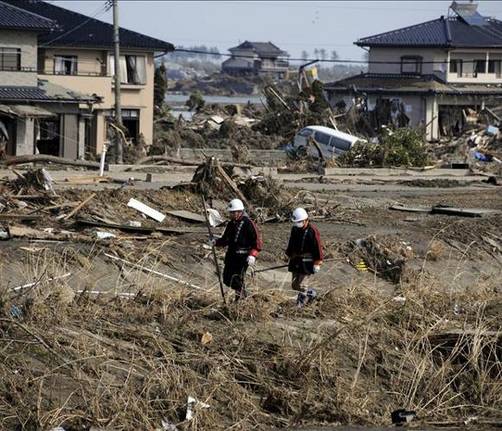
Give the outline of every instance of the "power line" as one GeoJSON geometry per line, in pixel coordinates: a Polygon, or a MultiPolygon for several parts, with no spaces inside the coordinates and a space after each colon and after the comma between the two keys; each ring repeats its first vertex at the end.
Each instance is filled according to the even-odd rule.
{"type": "Polygon", "coordinates": [[[61,39],[62,38],[82,27],[92,20],[105,13],[109,10],[109,6],[108,2],[107,2],[102,5],[87,19],[78,25],[74,27],[60,35],[42,45],[39,46],[43,48],[46,47],[50,45],[54,42],[61,39]]]}
{"type": "MultiPolygon", "coordinates": [[[[328,63],[351,64],[374,64],[397,65],[405,64],[410,66],[417,63],[411,59],[402,61],[371,61],[347,59],[329,59],[307,58],[288,58],[289,61],[313,62],[328,63]]],[[[197,54],[219,56],[235,58],[255,59],[255,56],[246,55],[232,54],[208,52],[200,50],[193,50],[181,48],[176,48],[174,52],[181,52],[197,54]]],[[[445,59],[440,61],[419,61],[420,64],[441,64],[445,65],[449,62],[445,59]]],[[[467,60],[462,60],[462,64],[476,63],[479,61],[486,61],[480,58],[481,59],[467,60]]],[[[459,59],[450,59],[454,61],[459,59]]],[[[499,58],[494,60],[500,60],[499,58]]]]}

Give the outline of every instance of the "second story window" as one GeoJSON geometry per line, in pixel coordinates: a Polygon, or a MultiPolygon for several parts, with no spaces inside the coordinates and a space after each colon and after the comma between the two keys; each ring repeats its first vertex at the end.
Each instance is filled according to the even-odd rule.
{"type": "Polygon", "coordinates": [[[422,72],[422,63],[423,59],[419,56],[402,56],[401,59],[401,74],[409,74],[420,75],[422,72]]]}
{"type": "Polygon", "coordinates": [[[498,59],[490,59],[488,63],[488,73],[491,74],[495,74],[497,78],[500,78],[502,74],[502,60],[498,59]]]}
{"type": "Polygon", "coordinates": [[[461,77],[463,72],[463,61],[460,59],[456,59],[454,60],[450,60],[449,70],[450,74],[453,74],[458,76],[456,77],[461,77]]]}
{"type": "Polygon", "coordinates": [[[15,48],[4,48],[0,47],[0,71],[17,71],[21,70],[21,49],[15,48]]]}
{"type": "Polygon", "coordinates": [[[474,75],[476,78],[478,74],[485,74],[486,72],[486,60],[484,59],[476,59],[478,60],[474,60],[473,69],[474,75]]]}
{"type": "Polygon", "coordinates": [[[58,75],[76,75],[78,70],[77,67],[77,56],[54,56],[54,73],[58,75]]]}
{"type": "MultiPolygon", "coordinates": [[[[145,56],[125,55],[120,57],[120,63],[119,61],[121,83],[128,84],[132,84],[139,85],[146,84],[146,60],[145,56]]],[[[115,72],[114,57],[110,56],[111,75],[114,75],[115,72]]]]}

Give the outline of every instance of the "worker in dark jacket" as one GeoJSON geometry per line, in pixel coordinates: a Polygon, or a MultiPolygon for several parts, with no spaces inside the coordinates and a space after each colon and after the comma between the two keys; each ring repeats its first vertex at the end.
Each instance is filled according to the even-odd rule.
{"type": "Polygon", "coordinates": [[[307,212],[302,208],[298,208],[293,211],[292,220],[294,225],[291,232],[286,254],[289,260],[288,271],[292,273],[292,288],[299,292],[297,301],[297,305],[301,306],[315,298],[317,292],[313,289],[305,289],[301,286],[305,278],[320,271],[321,266],[323,259],[322,245],[318,229],[309,220],[307,212]]]}
{"type": "Polygon", "coordinates": [[[248,266],[254,266],[259,252],[261,251],[262,243],[259,232],[254,222],[245,214],[243,202],[238,199],[234,199],[229,202],[228,209],[231,221],[227,225],[223,236],[215,241],[215,246],[228,247],[225,257],[223,276],[223,281],[225,285],[235,290],[236,294],[236,301],[246,297],[245,282],[245,274],[248,266]]]}

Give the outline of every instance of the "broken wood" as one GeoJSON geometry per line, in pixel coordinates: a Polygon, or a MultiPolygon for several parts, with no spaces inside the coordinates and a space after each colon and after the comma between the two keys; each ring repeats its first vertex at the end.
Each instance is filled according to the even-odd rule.
{"type": "Polygon", "coordinates": [[[205,229],[188,229],[184,228],[164,227],[153,227],[133,226],[126,224],[122,224],[98,221],[82,218],[77,218],[75,222],[78,224],[85,226],[101,227],[111,229],[115,229],[128,232],[138,232],[151,234],[152,233],[157,232],[165,234],[170,234],[179,235],[193,233],[205,233],[205,229]]]}
{"type": "Polygon", "coordinates": [[[205,217],[195,213],[189,211],[181,210],[169,210],[171,211],[166,211],[166,214],[188,221],[193,222],[199,223],[203,223],[207,222],[205,217]]]}
{"type": "MultiPolygon", "coordinates": [[[[181,159],[165,156],[150,156],[141,159],[137,163],[137,165],[142,165],[147,164],[153,162],[167,162],[187,166],[196,166],[200,165],[200,161],[194,160],[189,160],[181,159]]],[[[223,166],[228,166],[237,167],[245,169],[250,169],[254,167],[248,164],[244,164],[228,162],[219,162],[223,166]]]]}
{"type": "MultiPolygon", "coordinates": [[[[27,163],[47,162],[52,163],[71,166],[84,167],[92,169],[99,169],[100,167],[99,163],[95,162],[88,161],[82,160],[71,160],[55,156],[40,154],[35,155],[26,155],[16,156],[6,159],[3,163],[8,166],[27,163]]],[[[106,166],[107,171],[109,166],[106,166]]]]}
{"type": "Polygon", "coordinates": [[[71,232],[63,231],[61,232],[43,231],[32,228],[21,226],[9,226],[8,230],[11,238],[18,238],[40,240],[51,240],[70,241],[87,242],[92,241],[89,237],[71,232]]]}
{"type": "Polygon", "coordinates": [[[247,200],[241,191],[240,191],[235,183],[228,175],[217,161],[215,161],[215,167],[218,173],[227,185],[232,191],[245,205],[249,212],[254,213],[254,208],[247,200]]]}
{"type": "Polygon", "coordinates": [[[63,220],[67,220],[73,216],[82,208],[93,199],[96,195],[96,193],[92,193],[88,198],[83,201],[78,205],[69,213],[63,218],[63,220]]]}
{"type": "Polygon", "coordinates": [[[113,260],[118,261],[134,268],[139,269],[142,271],[150,273],[175,282],[198,290],[206,290],[201,287],[186,281],[172,276],[143,266],[109,254],[108,253],[104,253],[105,256],[113,260]]]}
{"type": "Polygon", "coordinates": [[[33,221],[38,220],[42,217],[38,215],[33,215],[29,214],[25,215],[9,214],[0,214],[0,221],[33,221]]]}

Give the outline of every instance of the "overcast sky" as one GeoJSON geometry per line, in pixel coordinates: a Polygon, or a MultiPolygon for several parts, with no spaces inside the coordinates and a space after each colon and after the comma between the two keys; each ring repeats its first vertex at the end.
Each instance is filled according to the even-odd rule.
{"type": "MultiPolygon", "coordinates": [[[[450,1],[307,1],[175,1],[119,0],[121,26],[136,31],[171,42],[176,46],[189,46],[198,45],[217,46],[222,52],[244,40],[261,41],[272,41],[294,57],[300,57],[304,49],[313,57],[314,48],[324,48],[329,53],[336,49],[339,58],[361,60],[363,50],[352,43],[359,38],[438,18],[442,15],[447,15],[450,1]]],[[[55,4],[89,15],[98,13],[97,18],[109,22],[113,21],[111,12],[98,14],[105,2],[94,0],[56,0],[55,4]]],[[[480,1],[479,11],[484,15],[502,18],[502,1],[486,1],[480,1]]]]}

